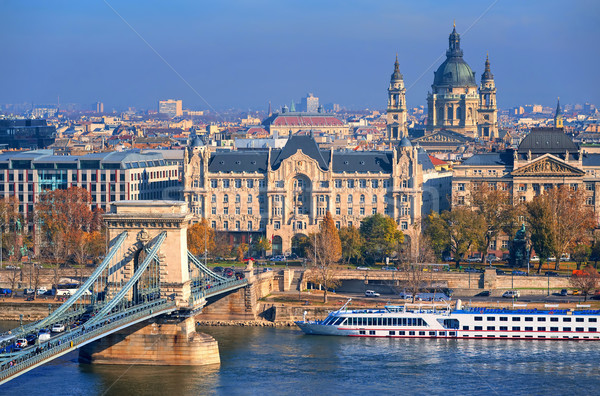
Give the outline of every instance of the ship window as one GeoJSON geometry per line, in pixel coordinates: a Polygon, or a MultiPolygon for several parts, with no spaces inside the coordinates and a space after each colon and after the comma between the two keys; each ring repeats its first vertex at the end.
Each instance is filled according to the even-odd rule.
{"type": "Polygon", "coordinates": [[[508,317],[500,317],[500,319],[499,317],[500,321],[508,321],[508,317]]]}
{"type": "Polygon", "coordinates": [[[487,326],[487,330],[495,330],[495,326],[487,326]]]}
{"type": "Polygon", "coordinates": [[[389,331],[389,335],[395,335],[395,331],[389,331]]]}
{"type": "Polygon", "coordinates": [[[425,335],[425,331],[419,331],[419,335],[421,336],[425,335]]]}
{"type": "Polygon", "coordinates": [[[364,330],[360,330],[359,333],[361,335],[365,335],[366,333],[364,330]]]}
{"type": "Polygon", "coordinates": [[[555,332],[559,331],[558,328],[559,327],[550,327],[550,331],[555,332]]]}
{"type": "Polygon", "coordinates": [[[537,330],[540,331],[546,331],[546,327],[538,327],[537,330]]]}
{"type": "Polygon", "coordinates": [[[563,327],[563,331],[569,332],[571,331],[571,327],[563,327]]]}
{"type": "Polygon", "coordinates": [[[367,324],[368,326],[372,326],[373,324],[373,318],[369,317],[368,319],[367,317],[367,324]]]}
{"type": "Polygon", "coordinates": [[[508,327],[506,326],[500,326],[500,331],[508,331],[508,327]]]}
{"type": "Polygon", "coordinates": [[[399,335],[405,335],[405,331],[399,331],[399,335]]]}
{"type": "Polygon", "coordinates": [[[597,328],[589,328],[588,331],[591,332],[597,332],[597,328]]]}
{"type": "Polygon", "coordinates": [[[469,326],[463,326],[463,330],[469,330],[469,326]]]}
{"type": "Polygon", "coordinates": [[[519,317],[514,317],[513,316],[512,321],[520,321],[521,318],[519,317]]]}
{"type": "Polygon", "coordinates": [[[520,331],[520,327],[518,326],[513,326],[512,329],[514,331],[520,331]]]}
{"type": "Polygon", "coordinates": [[[477,321],[482,321],[483,319],[482,317],[478,316],[474,317],[474,320],[477,321]]]}
{"type": "Polygon", "coordinates": [[[551,322],[558,322],[559,320],[560,319],[556,317],[552,317],[551,319],[550,317],[551,322]]]}
{"type": "Polygon", "coordinates": [[[409,331],[409,335],[413,335],[414,336],[415,335],[415,331],[409,331]]]}
{"type": "Polygon", "coordinates": [[[483,330],[483,327],[481,326],[475,326],[474,330],[477,330],[475,331],[479,330],[483,330]]]}
{"type": "Polygon", "coordinates": [[[588,321],[591,322],[595,322],[593,323],[597,322],[597,319],[595,318],[589,318],[588,321]]]}
{"type": "Polygon", "coordinates": [[[546,318],[544,317],[538,317],[537,320],[539,322],[545,322],[546,320],[546,318]]]}
{"type": "Polygon", "coordinates": [[[431,336],[435,336],[436,335],[435,331],[430,331],[429,334],[431,336]]]}
{"type": "Polygon", "coordinates": [[[374,330],[370,330],[369,333],[371,335],[375,335],[376,333],[374,330]]]}
{"type": "Polygon", "coordinates": [[[576,322],[584,322],[584,318],[576,318],[576,322]]]}
{"type": "Polygon", "coordinates": [[[449,332],[449,336],[456,336],[456,332],[449,332]]]}
{"type": "Polygon", "coordinates": [[[584,330],[584,328],[582,327],[577,327],[576,330],[578,332],[583,332],[584,330]]]}
{"type": "Polygon", "coordinates": [[[563,317],[563,322],[571,322],[571,318],[569,317],[565,317],[564,319],[563,317]]]}
{"type": "Polygon", "coordinates": [[[533,317],[525,317],[525,321],[533,321],[533,317]]]}
{"type": "Polygon", "coordinates": [[[487,321],[495,321],[495,317],[491,316],[492,317],[487,317],[487,321]]]}
{"type": "Polygon", "coordinates": [[[533,331],[533,327],[525,327],[525,331],[533,331]]]}

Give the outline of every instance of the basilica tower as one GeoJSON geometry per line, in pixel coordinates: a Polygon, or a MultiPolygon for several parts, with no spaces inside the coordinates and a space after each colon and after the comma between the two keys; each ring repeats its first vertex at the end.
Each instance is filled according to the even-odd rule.
{"type": "Polygon", "coordinates": [[[405,93],[406,91],[404,85],[403,77],[399,70],[399,65],[397,55],[394,67],[394,71],[391,77],[390,84],[388,90],[387,121],[387,134],[389,140],[398,141],[407,135],[407,115],[405,93]]]}
{"type": "Polygon", "coordinates": [[[563,120],[562,111],[560,106],[559,97],[557,101],[557,106],[555,114],[554,121],[555,128],[563,128],[563,120]]]}
{"type": "Polygon", "coordinates": [[[481,139],[490,140],[498,138],[498,124],[497,115],[496,90],[493,73],[491,73],[489,59],[486,55],[485,70],[481,77],[481,84],[479,90],[478,128],[478,135],[481,139]]]}
{"type": "Polygon", "coordinates": [[[460,36],[454,27],[449,37],[449,47],[446,53],[447,58],[434,73],[434,80],[431,91],[427,96],[428,108],[427,132],[431,133],[443,129],[450,130],[471,137],[477,137],[477,111],[479,104],[478,88],[475,79],[475,74],[468,64],[463,60],[463,52],[460,47],[460,36]]]}

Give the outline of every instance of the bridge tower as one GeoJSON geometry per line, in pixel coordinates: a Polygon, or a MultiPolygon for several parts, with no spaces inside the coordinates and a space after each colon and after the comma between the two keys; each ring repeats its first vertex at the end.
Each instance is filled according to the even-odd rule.
{"type": "Polygon", "coordinates": [[[192,305],[187,245],[187,230],[190,218],[186,203],[181,201],[124,201],[112,203],[112,211],[104,216],[110,240],[127,231],[127,237],[122,246],[129,246],[123,260],[128,263],[117,270],[124,282],[132,277],[137,265],[141,261],[149,242],[165,231],[166,235],[158,252],[160,288],[161,297],[173,299],[182,313],[187,310],[191,314],[178,317],[157,317],[123,329],[82,347],[80,351],[80,361],[92,363],[168,365],[203,365],[220,363],[217,341],[205,334],[196,333],[193,311],[199,308],[192,305]]]}

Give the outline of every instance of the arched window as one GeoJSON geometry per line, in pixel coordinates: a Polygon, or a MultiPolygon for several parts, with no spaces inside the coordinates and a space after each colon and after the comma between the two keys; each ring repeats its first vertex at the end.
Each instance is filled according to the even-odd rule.
{"type": "Polygon", "coordinates": [[[452,107],[448,107],[447,110],[447,119],[452,120],[453,118],[453,111],[452,107]]]}
{"type": "Polygon", "coordinates": [[[242,202],[241,201],[241,198],[239,194],[236,194],[235,198],[235,202],[238,203],[242,202]]]}
{"type": "Polygon", "coordinates": [[[348,195],[348,203],[352,203],[353,201],[353,197],[352,195],[348,195]]]}
{"type": "Polygon", "coordinates": [[[214,203],[218,202],[217,201],[217,197],[214,193],[211,198],[211,202],[214,203]]]}
{"type": "Polygon", "coordinates": [[[224,194],[223,198],[223,202],[226,203],[228,203],[228,195],[226,194],[224,194]]]}
{"type": "Polygon", "coordinates": [[[363,203],[365,203],[365,196],[361,194],[360,197],[360,201],[361,205],[363,203]]]}
{"type": "Polygon", "coordinates": [[[253,197],[252,199],[252,195],[249,194],[248,197],[247,201],[248,203],[252,203],[253,197]]]}
{"type": "Polygon", "coordinates": [[[378,196],[374,195],[372,197],[372,203],[375,203],[373,204],[377,203],[377,197],[378,196]]]}
{"type": "Polygon", "coordinates": [[[459,107],[457,107],[456,112],[456,117],[459,121],[460,120],[463,118],[462,112],[462,109],[459,105],[459,107]]]}
{"type": "Polygon", "coordinates": [[[341,197],[338,193],[338,195],[336,195],[336,199],[335,201],[336,203],[340,203],[341,201],[341,197]]]}

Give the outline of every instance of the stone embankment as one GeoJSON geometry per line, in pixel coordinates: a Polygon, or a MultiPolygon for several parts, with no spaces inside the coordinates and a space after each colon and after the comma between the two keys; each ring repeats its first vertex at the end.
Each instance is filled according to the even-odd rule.
{"type": "Polygon", "coordinates": [[[295,325],[294,321],[290,321],[272,322],[265,320],[246,321],[228,320],[197,320],[196,323],[197,326],[228,326],[251,327],[291,327],[295,325]]]}

